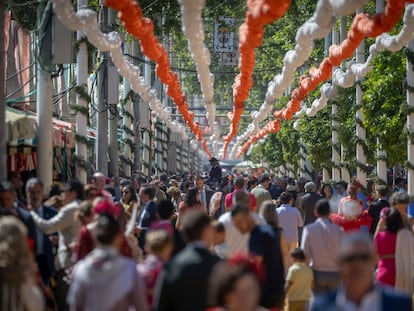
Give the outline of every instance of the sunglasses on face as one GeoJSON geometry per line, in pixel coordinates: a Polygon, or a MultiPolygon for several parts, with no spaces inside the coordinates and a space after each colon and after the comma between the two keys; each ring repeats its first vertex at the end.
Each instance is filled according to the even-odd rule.
{"type": "Polygon", "coordinates": [[[363,254],[363,253],[359,254],[352,254],[341,257],[341,262],[350,263],[356,262],[359,261],[368,261],[372,259],[372,255],[368,253],[363,254]]]}

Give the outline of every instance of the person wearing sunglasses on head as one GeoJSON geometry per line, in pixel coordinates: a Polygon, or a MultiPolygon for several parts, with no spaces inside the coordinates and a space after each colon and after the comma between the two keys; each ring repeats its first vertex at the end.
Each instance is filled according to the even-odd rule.
{"type": "Polygon", "coordinates": [[[336,291],[315,296],[311,307],[311,311],[361,310],[361,311],[370,310],[380,311],[395,310],[412,310],[412,301],[410,296],[401,292],[383,286],[378,284],[376,286],[373,281],[373,272],[376,261],[375,255],[374,246],[368,234],[364,234],[360,232],[347,234],[340,243],[338,257],[338,263],[341,279],[341,285],[336,291]]]}

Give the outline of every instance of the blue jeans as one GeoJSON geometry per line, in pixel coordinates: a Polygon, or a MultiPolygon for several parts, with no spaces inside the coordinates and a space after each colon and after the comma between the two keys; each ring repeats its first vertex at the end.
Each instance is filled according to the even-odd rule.
{"type": "Polygon", "coordinates": [[[314,278],[314,284],[313,293],[314,295],[327,292],[334,291],[336,290],[340,282],[340,277],[339,272],[331,272],[319,271],[313,270],[314,278]]]}

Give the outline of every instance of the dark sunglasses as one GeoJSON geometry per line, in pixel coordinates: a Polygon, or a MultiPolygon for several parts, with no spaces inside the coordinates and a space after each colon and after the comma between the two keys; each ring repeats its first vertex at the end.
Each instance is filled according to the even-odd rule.
{"type": "Polygon", "coordinates": [[[372,259],[373,258],[371,254],[367,253],[365,254],[352,254],[341,257],[341,262],[352,263],[352,262],[361,261],[368,261],[372,259]]]}

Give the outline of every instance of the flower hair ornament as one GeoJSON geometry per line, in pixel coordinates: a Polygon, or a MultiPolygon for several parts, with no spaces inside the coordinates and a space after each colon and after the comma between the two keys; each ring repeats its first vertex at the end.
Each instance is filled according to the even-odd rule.
{"type": "Polygon", "coordinates": [[[116,218],[122,215],[122,211],[121,207],[117,204],[114,204],[109,202],[105,200],[97,204],[98,205],[93,208],[93,213],[96,215],[103,214],[107,214],[111,215],[116,218]]]}

